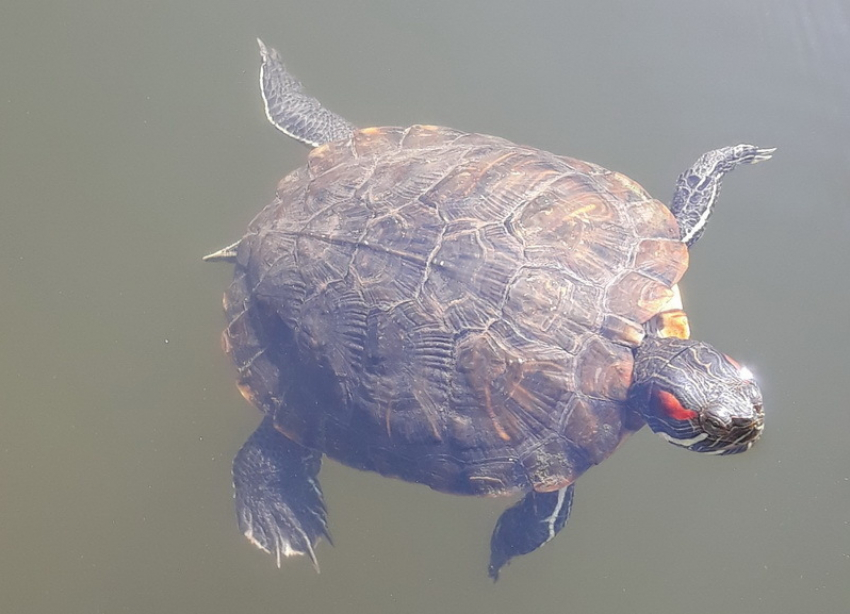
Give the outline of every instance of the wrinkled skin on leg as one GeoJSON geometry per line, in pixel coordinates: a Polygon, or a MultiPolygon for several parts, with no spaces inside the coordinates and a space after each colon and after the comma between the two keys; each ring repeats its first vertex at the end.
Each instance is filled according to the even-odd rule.
{"type": "Polygon", "coordinates": [[[307,554],[318,571],[314,548],[321,536],[331,541],[328,529],[325,504],[317,477],[321,464],[321,453],[306,448],[290,440],[274,428],[271,418],[266,417],[258,428],[249,438],[237,455],[233,464],[233,481],[235,492],[235,502],[239,528],[252,543],[274,556],[279,568],[283,557],[307,554]]]}

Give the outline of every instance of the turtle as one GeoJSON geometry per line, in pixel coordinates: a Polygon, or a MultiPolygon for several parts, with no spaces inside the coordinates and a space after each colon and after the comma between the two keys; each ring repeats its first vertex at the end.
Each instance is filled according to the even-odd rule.
{"type": "Polygon", "coordinates": [[[636,181],[598,165],[490,136],[431,125],[358,128],[311,97],[283,65],[279,52],[260,41],[260,87],[267,117],[276,128],[311,148],[306,165],[280,179],[273,200],[256,216],[241,239],[205,258],[234,263],[234,277],[224,296],[226,325],[221,344],[236,365],[241,395],[263,412],[262,422],[235,456],[232,472],[238,526],[252,543],[274,556],[279,568],[283,557],[306,554],[318,571],[315,547],[321,538],[331,541],[319,472],[323,456],[353,467],[459,495],[519,498],[500,515],[491,536],[489,574],[494,581],[511,558],[535,551],[562,530],[570,515],[576,478],[605,459],[645,424],[668,442],[689,450],[720,456],[743,452],[761,436],[764,423],[763,396],[750,370],[705,342],[692,340],[677,285],[688,265],[689,250],[701,236],[717,199],[723,176],[736,167],[768,160],[774,150],[746,144],[711,150],[679,176],[669,207],[649,195],[636,181]]]}

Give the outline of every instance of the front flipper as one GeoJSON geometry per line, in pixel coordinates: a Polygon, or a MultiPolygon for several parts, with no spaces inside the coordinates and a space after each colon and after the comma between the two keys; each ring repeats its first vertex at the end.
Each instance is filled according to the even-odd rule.
{"type": "Polygon", "coordinates": [[[261,55],[260,84],[267,117],[272,124],[287,135],[311,147],[316,147],[326,143],[347,138],[354,132],[355,128],[343,118],[327,109],[316,99],[304,93],[302,84],[283,67],[278,51],[267,46],[258,39],[261,55]]]}
{"type": "Polygon", "coordinates": [[[318,540],[323,536],[330,542],[324,501],[317,477],[321,463],[321,453],[299,445],[275,429],[270,418],[266,417],[237,454],[233,464],[233,476],[236,510],[239,528],[252,543],[276,557],[277,566],[281,566],[281,557],[308,554],[318,572],[314,548],[318,540]]]}
{"type": "Polygon", "coordinates": [[[669,208],[674,215],[680,228],[680,239],[690,247],[700,238],[718,197],[723,176],[741,164],[754,164],[770,159],[776,148],[767,149],[745,144],[712,150],[704,154],[678,178],[674,195],[669,208]]]}
{"type": "Polygon", "coordinates": [[[494,581],[498,579],[500,569],[514,557],[530,553],[552,539],[564,526],[569,516],[572,504],[574,484],[557,491],[542,493],[532,491],[516,504],[504,511],[498,520],[491,538],[491,552],[489,568],[489,575],[494,581]]]}

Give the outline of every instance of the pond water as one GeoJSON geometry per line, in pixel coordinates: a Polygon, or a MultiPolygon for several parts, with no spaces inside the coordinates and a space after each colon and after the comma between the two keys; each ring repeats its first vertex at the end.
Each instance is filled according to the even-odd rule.
{"type": "Polygon", "coordinates": [[[844,0],[566,3],[369,1],[365,2],[61,2],[19,3],[0,20],[0,381],[4,396],[0,437],[0,612],[502,612],[846,612],[850,601],[850,416],[847,400],[850,296],[850,7],[844,0]],[[682,288],[695,335],[744,360],[758,376],[766,398],[767,426],[763,439],[747,454],[722,459],[682,452],[643,431],[579,481],[570,524],[554,542],[509,566],[494,586],[485,573],[490,532],[507,501],[454,497],[327,463],[322,475],[336,547],[319,545],[320,575],[305,560],[288,560],[281,569],[239,535],[232,509],[230,461],[260,418],[234,387],[234,370],[220,351],[221,299],[231,267],[201,263],[200,256],[235,239],[271,196],[278,179],[305,160],[305,150],[267,125],[256,88],[257,35],[280,50],[289,66],[325,104],[359,125],[431,123],[482,132],[593,161],[628,174],[664,201],[677,175],[705,150],[741,142],[779,148],[772,161],[730,175],[709,230],[696,248],[682,288]]]}

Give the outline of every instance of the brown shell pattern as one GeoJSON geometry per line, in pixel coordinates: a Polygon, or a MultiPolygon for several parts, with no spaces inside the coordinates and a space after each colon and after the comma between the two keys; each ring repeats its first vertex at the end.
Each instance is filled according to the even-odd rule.
{"type": "Polygon", "coordinates": [[[500,495],[533,488],[543,492],[565,486],[606,457],[642,422],[626,413],[624,401],[631,381],[634,348],[643,339],[643,323],[658,312],[687,267],[687,252],[669,210],[627,177],[592,164],[513,144],[503,139],[428,126],[362,129],[350,139],[313,149],[307,164],[280,181],[276,197],[251,224],[239,250],[234,280],[224,300],[229,323],[223,343],[238,365],[242,394],[274,418],[280,431],[347,464],[462,494],[500,495]]]}

